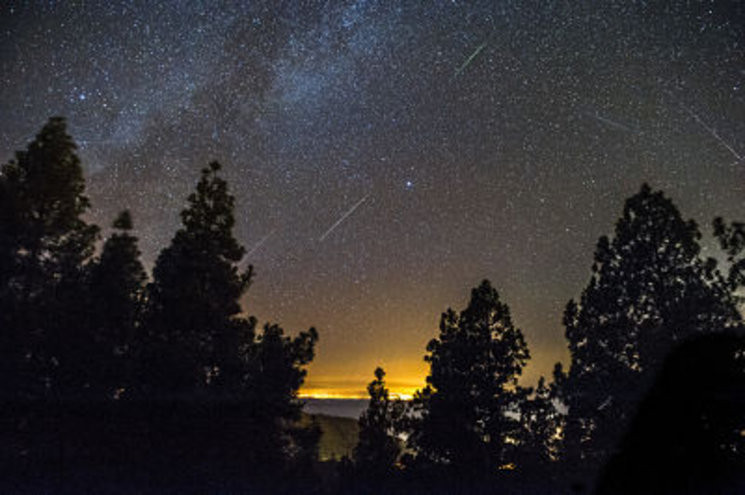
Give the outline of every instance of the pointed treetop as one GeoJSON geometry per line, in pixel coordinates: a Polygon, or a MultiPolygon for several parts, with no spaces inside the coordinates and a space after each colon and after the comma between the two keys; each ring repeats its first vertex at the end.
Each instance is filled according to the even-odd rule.
{"type": "Polygon", "coordinates": [[[384,370],[380,367],[377,367],[374,372],[374,374],[375,376],[378,381],[382,381],[385,375],[385,374],[384,370]]]}
{"type": "Polygon", "coordinates": [[[202,175],[207,175],[214,174],[221,170],[222,167],[219,162],[215,161],[213,161],[209,163],[208,167],[202,169],[201,171],[202,175]]]}
{"type": "Polygon", "coordinates": [[[59,116],[53,116],[55,117],[50,117],[48,121],[37,135],[34,144],[39,147],[42,147],[50,141],[57,141],[62,142],[73,149],[78,149],[72,138],[67,133],[67,129],[66,118],[59,116]]]}
{"type": "Polygon", "coordinates": [[[131,215],[129,210],[125,210],[120,213],[114,221],[112,225],[115,229],[127,231],[133,229],[133,223],[131,215]]]}

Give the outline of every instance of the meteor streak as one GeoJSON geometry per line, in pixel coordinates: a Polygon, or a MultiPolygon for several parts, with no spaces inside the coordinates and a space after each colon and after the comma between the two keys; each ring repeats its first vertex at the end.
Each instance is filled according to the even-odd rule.
{"type": "Polygon", "coordinates": [[[721,144],[736,158],[739,163],[743,158],[738,152],[723,139],[719,136],[715,129],[705,124],[699,116],[689,108],[683,105],[680,106],[690,115],[721,144]]]}
{"type": "Polygon", "coordinates": [[[272,231],[257,242],[243,257],[247,257],[251,255],[256,251],[275,233],[276,229],[273,229],[272,231]]]}
{"type": "Polygon", "coordinates": [[[337,220],[318,240],[319,242],[323,242],[324,239],[329,235],[347,218],[364,202],[365,202],[370,195],[369,193],[356,203],[337,220]]]}
{"type": "Polygon", "coordinates": [[[615,121],[603,116],[596,112],[589,114],[594,118],[599,121],[617,129],[629,132],[636,132],[635,130],[621,123],[615,121]]]}
{"type": "Polygon", "coordinates": [[[467,68],[467,67],[479,54],[487,45],[487,42],[483,42],[482,44],[477,47],[474,51],[466,60],[455,72],[455,76],[457,76],[467,68]]]}

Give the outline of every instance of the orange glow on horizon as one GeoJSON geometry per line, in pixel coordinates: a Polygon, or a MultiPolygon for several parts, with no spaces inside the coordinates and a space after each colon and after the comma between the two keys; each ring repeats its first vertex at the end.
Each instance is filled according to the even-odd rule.
{"type": "Polygon", "coordinates": [[[384,368],[386,372],[384,380],[391,399],[399,399],[408,400],[412,399],[416,392],[426,386],[426,377],[429,371],[426,362],[412,362],[405,359],[397,360],[376,360],[379,364],[359,366],[363,361],[359,359],[354,363],[345,363],[344,367],[340,366],[330,370],[324,369],[320,373],[311,368],[308,374],[307,380],[300,389],[298,394],[299,398],[326,399],[369,399],[367,386],[374,378],[372,371],[367,372],[368,367],[374,370],[377,365],[384,368]]]}
{"type": "MultiPolygon", "coordinates": [[[[328,399],[368,399],[369,397],[366,387],[370,380],[366,378],[355,379],[331,379],[310,381],[308,384],[302,387],[298,394],[299,398],[328,399]]],[[[416,376],[405,380],[395,380],[385,384],[389,390],[389,396],[393,399],[397,399],[408,400],[412,399],[416,392],[425,387],[425,381],[423,377],[416,376]]]]}
{"type": "MultiPolygon", "coordinates": [[[[311,368],[306,381],[299,391],[298,397],[302,399],[368,399],[367,386],[373,378],[372,373],[367,373],[360,370],[359,363],[363,363],[364,359],[357,359],[355,363],[345,363],[341,366],[328,369],[323,369],[321,373],[316,373],[315,369],[311,368]]],[[[423,360],[419,361],[400,360],[381,363],[386,372],[385,380],[391,399],[411,400],[418,391],[424,389],[426,385],[426,377],[429,373],[429,367],[423,360]]],[[[545,371],[548,367],[547,363],[554,363],[560,360],[564,356],[537,352],[537,356],[520,377],[520,384],[524,386],[534,386],[540,375],[546,376],[545,371]]],[[[371,366],[364,362],[364,368],[374,368],[381,360],[375,360],[371,366]]]]}
{"type": "MultiPolygon", "coordinates": [[[[304,399],[368,399],[369,397],[367,393],[340,390],[322,389],[306,389],[298,395],[299,398],[304,399]]],[[[411,400],[418,388],[412,388],[408,390],[392,391],[389,393],[391,399],[411,400]]]]}

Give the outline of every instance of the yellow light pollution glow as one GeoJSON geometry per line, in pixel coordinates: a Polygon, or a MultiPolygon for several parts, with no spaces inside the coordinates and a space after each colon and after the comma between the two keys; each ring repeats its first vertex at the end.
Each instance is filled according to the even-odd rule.
{"type": "MultiPolygon", "coordinates": [[[[327,399],[365,399],[369,397],[366,389],[367,385],[374,377],[361,377],[355,378],[322,378],[309,381],[307,385],[302,388],[299,397],[304,398],[327,399]]],[[[399,398],[405,400],[412,399],[417,390],[422,389],[425,385],[425,376],[423,372],[421,375],[411,375],[401,379],[385,380],[391,398],[399,398]]]]}

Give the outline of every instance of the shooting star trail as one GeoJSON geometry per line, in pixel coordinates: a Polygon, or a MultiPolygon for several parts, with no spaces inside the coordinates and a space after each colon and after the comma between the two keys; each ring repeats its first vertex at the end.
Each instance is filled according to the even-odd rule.
{"type": "Polygon", "coordinates": [[[369,193],[356,203],[337,220],[318,240],[318,242],[323,242],[324,239],[329,235],[347,218],[364,202],[367,200],[371,193],[369,193]]]}
{"type": "Polygon", "coordinates": [[[623,124],[602,116],[598,112],[592,113],[587,113],[597,120],[605,124],[614,128],[628,132],[636,133],[639,132],[623,124]]]}
{"type": "Polygon", "coordinates": [[[719,136],[715,129],[706,125],[698,115],[689,108],[683,105],[680,106],[690,115],[721,144],[738,160],[735,163],[742,161],[743,157],[731,146],[723,139],[719,136]]]}
{"type": "Polygon", "coordinates": [[[111,145],[120,146],[125,146],[132,143],[132,140],[120,139],[102,139],[98,140],[94,139],[78,139],[78,144],[83,147],[96,146],[107,146],[111,145]]]}
{"type": "Polygon", "coordinates": [[[244,258],[247,258],[264,245],[264,244],[276,231],[276,229],[273,229],[272,231],[257,242],[244,256],[244,258]]]}
{"type": "Polygon", "coordinates": [[[457,76],[465,70],[470,64],[479,54],[487,45],[487,42],[483,42],[482,44],[477,47],[474,51],[466,60],[455,72],[454,76],[457,76]]]}

